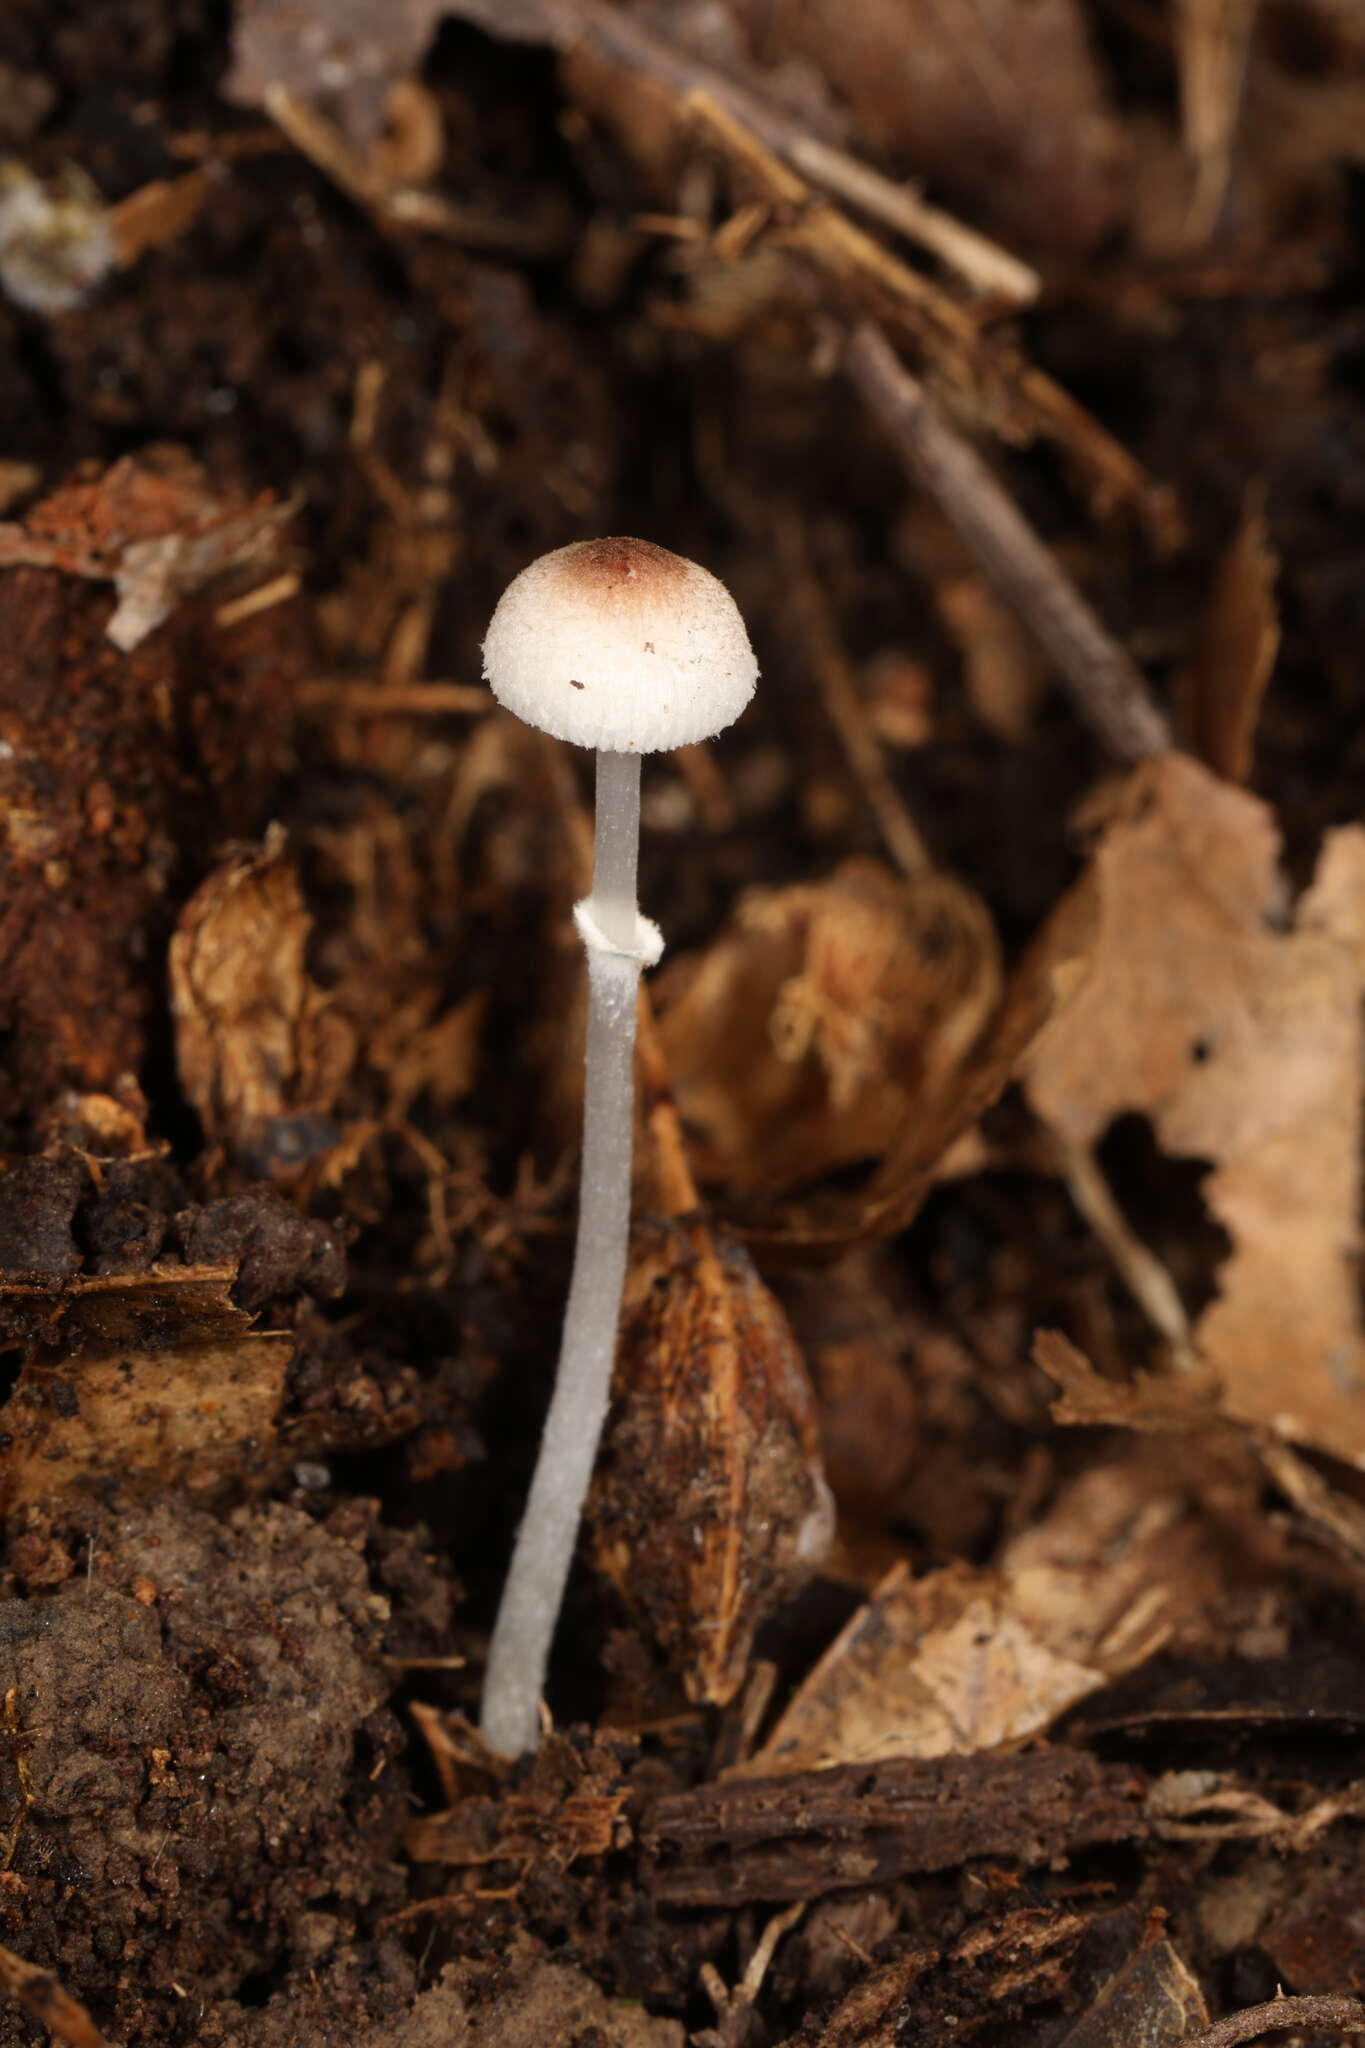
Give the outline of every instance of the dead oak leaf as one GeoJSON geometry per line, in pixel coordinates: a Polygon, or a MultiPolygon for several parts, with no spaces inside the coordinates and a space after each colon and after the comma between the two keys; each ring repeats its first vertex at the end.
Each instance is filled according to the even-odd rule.
{"type": "Polygon", "coordinates": [[[1360,1213],[1362,993],[1365,988],[1365,830],[1349,826],[1328,837],[1313,884],[1288,922],[1276,827],[1266,806],[1177,754],[1145,764],[1131,779],[1079,891],[1091,905],[1093,944],[1068,1000],[1044,1027],[1024,1059],[1024,1085],[1039,1116],[1074,1145],[1091,1146],[1125,1112],[1148,1116],[1165,1153],[1212,1162],[1203,1194],[1233,1246],[1219,1273],[1219,1293],[1194,1329],[1198,1356],[1216,1373],[1223,1413],[1365,1465],[1365,1340],[1356,1274],[1360,1213]]]}

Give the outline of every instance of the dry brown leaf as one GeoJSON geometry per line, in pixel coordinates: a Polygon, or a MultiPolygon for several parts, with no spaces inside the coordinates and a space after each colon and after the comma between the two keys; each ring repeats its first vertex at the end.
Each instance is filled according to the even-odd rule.
{"type": "Polygon", "coordinates": [[[903,1122],[911,1105],[942,1094],[999,998],[1000,972],[995,932],[980,901],[952,878],[935,873],[907,881],[871,862],[849,862],[826,882],[747,894],[729,924],[702,958],[681,963],[659,983],[661,1039],[678,1108],[699,1141],[701,1172],[739,1189],[778,1189],[884,1153],[889,1133],[903,1122]]]}
{"type": "Polygon", "coordinates": [[[790,1210],[776,1226],[746,1231],[747,1240],[781,1254],[794,1249],[831,1255],[896,1235],[911,1222],[942,1172],[957,1168],[955,1150],[1015,1077],[1041,1031],[1083,976],[1093,934],[1094,906],[1085,891],[1073,891],[1060,905],[1009,977],[1003,997],[978,1041],[942,1089],[914,1098],[867,1189],[790,1210]]]}
{"type": "Polygon", "coordinates": [[[903,1563],[893,1568],[870,1601],[856,1614],[801,1686],[770,1737],[738,1775],[756,1776],[898,1757],[928,1758],[994,1748],[1039,1732],[1068,1707],[1103,1684],[1103,1674],[1055,1653],[1014,1610],[1008,1588],[995,1575],[956,1565],[914,1581],[903,1563]]]}
{"type": "Polygon", "coordinates": [[[956,1565],[913,1580],[904,1562],[895,1566],[806,1678],[761,1750],[739,1773],[748,1776],[907,1756],[928,1757],[992,1749],[1039,1734],[1073,1704],[1163,1648],[1234,1643],[1244,1624],[1269,1625],[1263,1560],[1241,1533],[1254,1524],[1258,1472],[1251,1456],[1229,1461],[1144,1443],[1127,1446],[1082,1472],[1061,1490],[1043,1518],[1007,1545],[994,1572],[956,1565]]]}
{"type": "Polygon", "coordinates": [[[1203,1194],[1233,1246],[1218,1275],[1220,1291],[1193,1331],[1197,1352],[1218,1377],[1221,1409],[1232,1417],[1365,1464],[1365,1340],[1355,1270],[1360,1220],[1362,991],[1365,981],[1365,830],[1350,826],[1328,837],[1314,882],[1287,926],[1275,827],[1267,807],[1180,755],[1148,763],[1133,776],[1081,889],[1095,922],[1094,947],[1071,998],[1039,1035],[1025,1061],[1026,1087],[1039,1116],[1074,1144],[1090,1146],[1124,1112],[1146,1114],[1167,1154],[1211,1162],[1203,1194]]]}
{"type": "Polygon", "coordinates": [[[157,456],[128,456],[93,481],[67,484],[27,512],[24,523],[0,525],[0,566],[27,564],[115,584],[119,602],[106,628],[109,639],[124,653],[132,651],[171,614],[177,603],[231,568],[274,559],[280,531],[293,515],[293,505],[260,500],[250,505],[212,496],[199,466],[175,451],[157,456]]]}
{"type": "Polygon", "coordinates": [[[821,1471],[814,1406],[804,1366],[782,1311],[741,1248],[723,1242],[696,1213],[636,1227],[624,1299],[612,1408],[590,1498],[589,1527],[595,1560],[699,1703],[732,1699],[745,1674],[754,1631],[767,1612],[821,1561],[832,1533],[833,1511],[821,1471]]]}
{"type": "Polygon", "coordinates": [[[253,1332],[249,1315],[229,1299],[238,1268],[227,1266],[158,1270],[137,1278],[77,1279],[55,1303],[49,1289],[6,1287],[7,1307],[31,1296],[35,1319],[43,1315],[43,1341],[31,1348],[5,1412],[6,1447],[0,1460],[0,1499],[6,1510],[29,1501],[117,1484],[131,1494],[178,1485],[206,1492],[268,1458],[295,1341],[290,1333],[253,1332]]]}
{"type": "Polygon", "coordinates": [[[1233,1652],[1245,1627],[1271,1628],[1275,1614],[1262,1548],[1247,1535],[1257,1527],[1261,1475],[1244,1445],[1219,1456],[1206,1438],[1188,1442],[1129,1442],[1086,1468],[1064,1486],[1043,1517],[1008,1543],[999,1561],[1016,1615],[1054,1651],[1117,1678],[1160,1650],[1209,1654],[1216,1645],[1233,1652]]]}
{"type": "Polygon", "coordinates": [[[170,977],[180,1080],[209,1137],[261,1171],[288,1168],[314,1155],[356,1051],[351,1027],[306,972],[305,955],[311,924],[282,831],[273,827],[262,848],[235,853],[201,885],[182,913],[170,950],[170,977]]]}
{"type": "Polygon", "coordinates": [[[1260,495],[1250,497],[1234,536],[1220,559],[1194,660],[1180,682],[1179,697],[1185,738],[1190,750],[1226,779],[1245,784],[1251,775],[1256,722],[1278,652],[1280,631],[1275,585],[1279,564],[1270,542],[1260,495]]]}
{"type": "Polygon", "coordinates": [[[1174,1374],[1136,1373],[1130,1380],[1105,1380],[1067,1337],[1054,1330],[1038,1330],[1032,1350],[1035,1360],[1061,1390],[1050,1411],[1057,1422],[1080,1427],[1118,1427],[1154,1433],[1216,1432],[1224,1425],[1218,1405],[1218,1381],[1206,1367],[1174,1374]]]}

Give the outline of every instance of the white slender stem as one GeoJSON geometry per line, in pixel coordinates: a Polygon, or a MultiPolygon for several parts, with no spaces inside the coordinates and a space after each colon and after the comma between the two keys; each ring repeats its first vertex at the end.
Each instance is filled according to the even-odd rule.
{"type": "Polygon", "coordinates": [[[624,952],[634,952],[636,936],[641,755],[601,750],[596,753],[596,813],[593,885],[589,904],[603,935],[624,952]]]}
{"type": "Polygon", "coordinates": [[[557,1376],[535,1472],[491,1641],[480,1720],[484,1738],[493,1750],[512,1756],[537,1746],[539,1707],[554,1632],[609,1399],[627,1254],[634,1110],[635,1009],[642,961],[637,950],[636,878],[640,757],[598,752],[594,888],[586,907],[607,945],[588,944],[589,993],[584,1124],[578,1231],[557,1376]]]}

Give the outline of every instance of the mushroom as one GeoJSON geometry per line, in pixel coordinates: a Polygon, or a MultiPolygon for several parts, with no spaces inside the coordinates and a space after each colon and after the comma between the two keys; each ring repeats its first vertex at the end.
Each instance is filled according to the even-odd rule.
{"type": "Polygon", "coordinates": [[[700,566],[646,541],[612,538],[578,543],[542,556],[514,578],[495,610],[484,645],[484,673],[497,699],[524,721],[556,737],[596,749],[596,825],[592,890],[573,913],[587,956],[589,990],[583,1142],[578,1230],[556,1380],[535,1470],[490,1646],[480,1721],[491,1749],[512,1756],[535,1747],[549,1651],[609,1400],[629,1234],[636,1004],[640,972],[661,957],[662,935],[637,909],[640,754],[694,743],[721,731],[741,713],[753,693],[758,669],[739,613],[725,586],[700,566]]]}

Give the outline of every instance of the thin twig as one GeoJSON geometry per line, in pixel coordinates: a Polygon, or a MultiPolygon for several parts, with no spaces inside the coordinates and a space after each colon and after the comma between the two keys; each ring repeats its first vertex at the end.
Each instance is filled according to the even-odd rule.
{"type": "Polygon", "coordinates": [[[1188,1317],[1169,1271],[1130,1227],[1090,1146],[1058,1132],[1053,1135],[1060,1170],[1077,1209],[1111,1259],[1130,1294],[1171,1349],[1173,1363],[1188,1368],[1195,1363],[1188,1317]]]}
{"type": "Polygon", "coordinates": [[[863,322],[848,345],[845,364],[854,387],[890,437],[911,477],[932,495],[1001,598],[1010,605],[1052,659],[1082,718],[1118,759],[1133,762],[1170,749],[1171,731],[1133,659],[1111,636],[1055,558],[998,483],[980,456],[940,415],[915,377],[903,366],[876,323],[863,322]]]}
{"type": "Polygon", "coordinates": [[[969,286],[1019,305],[1031,303],[1042,289],[1037,271],[969,225],[927,201],[911,186],[890,183],[880,174],[817,137],[796,132],[783,152],[790,162],[816,184],[933,253],[969,286]]]}
{"type": "Polygon", "coordinates": [[[11,1994],[27,2012],[45,2026],[54,2037],[71,2048],[109,2048],[107,2041],[83,2006],[65,1990],[51,1972],[33,1965],[6,1948],[0,1948],[0,1989],[11,1994]]]}
{"type": "Polygon", "coordinates": [[[1270,2031],[1327,2029],[1353,2033],[1365,2032],[1365,2003],[1338,1994],[1283,1997],[1228,2015],[1208,2027],[1186,2035],[1176,2048],[1238,2048],[1270,2031]]]}
{"type": "Polygon", "coordinates": [[[809,257],[828,273],[878,293],[882,302],[889,299],[925,347],[938,352],[950,349],[969,355],[978,348],[980,330],[977,315],[832,205],[816,198],[805,180],[770,148],[762,136],[737,115],[733,107],[706,87],[695,86],[685,94],[681,103],[684,114],[735,163],[781,220],[783,241],[809,257]]]}
{"type": "Polygon", "coordinates": [[[262,103],[284,137],[387,233],[408,229],[435,233],[473,248],[494,248],[531,257],[545,254],[561,245],[567,231],[566,218],[556,209],[533,209],[517,218],[496,216],[416,186],[390,183],[374,160],[361,157],[333,121],[277,80],[266,86],[262,103]]]}
{"type": "Polygon", "coordinates": [[[1014,437],[1050,439],[1082,469],[1098,505],[1133,505],[1164,545],[1179,531],[1179,518],[1170,494],[1157,488],[1128,450],[1055,381],[1007,342],[986,331],[977,314],[812,190],[726,103],[698,86],[684,95],[682,109],[725,153],[774,213],[771,246],[790,249],[809,263],[859,309],[850,318],[866,313],[903,324],[915,343],[954,385],[970,393],[980,418],[1001,433],[1008,418],[1014,437]]]}
{"type": "Polygon", "coordinates": [[[677,96],[700,89],[717,101],[773,150],[826,190],[936,255],[975,290],[1019,304],[1031,303],[1040,289],[1039,273],[983,234],[922,200],[914,190],[889,179],[818,135],[763,93],[722,73],[645,27],[637,18],[603,0],[468,0],[452,0],[448,10],[499,39],[548,44],[562,51],[583,44],[626,70],[644,75],[677,96]]]}
{"type": "Polygon", "coordinates": [[[300,575],[291,571],[279,575],[246,593],[219,606],[214,616],[216,625],[225,628],[238,624],[297,595],[301,585],[300,575]]]}

